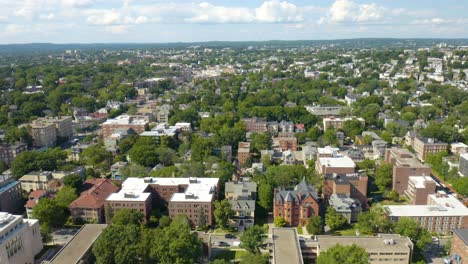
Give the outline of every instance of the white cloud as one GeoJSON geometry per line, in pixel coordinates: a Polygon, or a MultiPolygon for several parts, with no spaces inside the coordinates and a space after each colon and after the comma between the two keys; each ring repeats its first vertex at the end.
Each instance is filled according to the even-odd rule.
{"type": "Polygon", "coordinates": [[[239,7],[232,7],[216,6],[207,2],[202,2],[192,9],[193,16],[185,19],[186,22],[199,23],[242,23],[253,22],[254,18],[252,11],[247,8],[239,7]]]}
{"type": "Polygon", "coordinates": [[[80,8],[88,7],[94,4],[96,2],[93,0],[63,0],[62,4],[69,7],[80,8]]]}
{"type": "Polygon", "coordinates": [[[89,10],[89,15],[86,20],[89,25],[98,26],[102,26],[125,25],[131,25],[142,24],[147,22],[150,20],[145,16],[137,16],[127,15],[121,10],[117,10],[113,9],[111,10],[89,10]]]}
{"type": "Polygon", "coordinates": [[[289,23],[303,21],[302,13],[297,6],[286,1],[270,0],[262,3],[258,8],[252,9],[244,7],[235,7],[217,6],[207,2],[203,2],[191,8],[188,13],[193,13],[190,17],[184,19],[185,22],[194,23],[289,23]]]}
{"type": "Polygon", "coordinates": [[[434,18],[418,19],[411,21],[411,24],[416,25],[426,25],[431,24],[435,25],[448,24],[454,24],[452,23],[461,24],[468,24],[468,19],[463,18],[455,19],[447,19],[436,17],[434,18]]]}
{"type": "Polygon", "coordinates": [[[56,17],[55,16],[53,13],[49,13],[47,14],[41,14],[39,17],[40,19],[45,20],[52,20],[56,17]]]}
{"type": "Polygon", "coordinates": [[[374,21],[378,20],[382,18],[385,11],[385,8],[374,3],[366,4],[359,4],[351,0],[336,0],[331,6],[326,16],[320,18],[319,23],[335,23],[354,22],[356,23],[374,21]]]}
{"type": "Polygon", "coordinates": [[[269,1],[265,1],[260,7],[255,9],[255,16],[257,21],[262,22],[270,23],[287,22],[298,22],[303,20],[301,12],[298,10],[297,6],[291,3],[285,1],[281,2],[277,0],[273,0],[269,1]]]}

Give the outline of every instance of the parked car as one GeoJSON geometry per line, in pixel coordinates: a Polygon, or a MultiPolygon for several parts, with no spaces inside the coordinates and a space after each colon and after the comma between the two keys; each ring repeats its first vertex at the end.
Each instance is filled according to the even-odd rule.
{"type": "Polygon", "coordinates": [[[232,234],[228,234],[230,233],[226,234],[225,233],[225,238],[230,239],[232,239],[237,238],[232,234]]]}
{"type": "Polygon", "coordinates": [[[228,247],[231,245],[229,243],[222,241],[221,240],[218,244],[218,246],[223,247],[228,247]]]}

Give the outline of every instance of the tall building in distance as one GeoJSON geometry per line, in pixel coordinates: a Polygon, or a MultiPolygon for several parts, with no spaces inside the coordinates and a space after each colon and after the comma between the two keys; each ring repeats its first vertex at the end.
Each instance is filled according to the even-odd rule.
{"type": "Polygon", "coordinates": [[[18,154],[22,152],[27,150],[27,144],[18,142],[19,143],[11,144],[1,144],[0,147],[0,161],[4,161],[7,165],[11,165],[11,164],[18,154]]]}
{"type": "Polygon", "coordinates": [[[448,144],[444,142],[439,142],[432,138],[423,138],[415,137],[413,143],[413,149],[415,150],[417,157],[420,161],[424,161],[430,153],[431,154],[436,154],[448,150],[448,144]]]}
{"type": "Polygon", "coordinates": [[[73,136],[73,131],[72,116],[60,116],[58,117],[47,117],[39,118],[35,120],[31,123],[31,132],[34,142],[34,147],[54,147],[57,141],[57,138],[68,139],[73,136]]]}
{"type": "Polygon", "coordinates": [[[21,185],[19,181],[14,180],[11,176],[7,175],[0,175],[0,212],[17,213],[21,212],[21,209],[23,205],[23,197],[21,185]]]}

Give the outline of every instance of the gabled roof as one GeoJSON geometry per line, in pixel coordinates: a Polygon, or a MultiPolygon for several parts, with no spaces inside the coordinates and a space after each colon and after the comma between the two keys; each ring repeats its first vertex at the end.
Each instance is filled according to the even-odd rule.
{"type": "Polygon", "coordinates": [[[103,206],[105,202],[107,197],[111,194],[116,192],[120,189],[109,180],[105,178],[105,180],[100,181],[95,185],[88,190],[82,193],[81,196],[74,201],[68,206],[71,208],[99,208],[103,206]]]}
{"type": "Polygon", "coordinates": [[[304,178],[300,183],[295,186],[294,190],[285,190],[277,189],[274,198],[276,202],[292,202],[296,201],[300,202],[302,201],[309,196],[311,196],[314,200],[318,201],[318,197],[316,189],[314,186],[307,183],[304,178]]]}

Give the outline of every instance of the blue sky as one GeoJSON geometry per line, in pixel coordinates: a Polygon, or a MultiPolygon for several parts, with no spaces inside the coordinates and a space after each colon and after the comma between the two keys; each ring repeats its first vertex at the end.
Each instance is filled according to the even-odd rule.
{"type": "Polygon", "coordinates": [[[241,41],[246,40],[278,40],[325,39],[376,37],[409,38],[468,38],[468,0],[427,1],[419,0],[371,0],[367,1],[355,0],[269,0],[265,1],[251,0],[216,0],[194,1],[174,0],[170,1],[152,0],[0,0],[0,44],[41,42],[64,43],[153,42],[187,42],[221,40],[241,41]]]}

